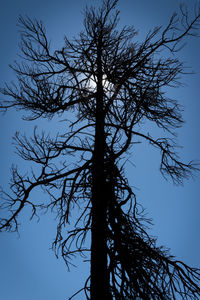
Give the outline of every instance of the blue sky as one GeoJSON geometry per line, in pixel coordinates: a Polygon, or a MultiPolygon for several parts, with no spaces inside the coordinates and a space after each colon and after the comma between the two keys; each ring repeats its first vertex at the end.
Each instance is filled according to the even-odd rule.
{"type": "MultiPolygon", "coordinates": [[[[0,233],[0,299],[5,300],[17,299],[40,300],[64,300],[79,288],[86,275],[89,268],[77,261],[77,268],[72,268],[71,274],[68,272],[62,259],[57,260],[50,248],[55,233],[56,225],[53,215],[42,215],[39,224],[36,219],[30,222],[25,210],[21,218],[20,237],[15,234],[0,233]]],[[[151,233],[158,236],[158,243],[171,248],[171,253],[193,266],[200,266],[200,241],[199,237],[200,221],[199,215],[200,207],[200,177],[198,173],[195,180],[186,181],[184,186],[178,187],[164,180],[159,172],[159,152],[145,144],[133,149],[131,161],[136,165],[127,164],[127,174],[131,182],[136,188],[137,198],[147,209],[148,216],[153,218],[154,226],[151,233]]],[[[32,1],[24,0],[9,0],[1,2],[0,19],[0,37],[1,41],[0,56],[0,86],[3,82],[14,79],[12,72],[7,65],[17,59],[19,37],[16,25],[18,14],[26,15],[43,20],[47,30],[47,34],[55,47],[62,46],[62,41],[65,34],[70,37],[76,35],[82,28],[82,11],[86,4],[96,4],[101,2],[97,0],[64,0],[39,0],[32,1]]],[[[184,87],[169,92],[171,96],[180,99],[180,103],[184,105],[184,118],[186,122],[182,129],[178,130],[179,143],[184,146],[180,150],[181,157],[186,161],[193,159],[200,159],[200,142],[199,136],[200,120],[199,116],[200,106],[199,96],[200,92],[200,62],[199,57],[200,39],[188,39],[188,45],[180,52],[180,56],[196,74],[183,77],[184,87]]],[[[144,38],[149,29],[157,25],[165,24],[169,19],[171,15],[178,7],[180,1],[176,0],[165,1],[155,0],[121,0],[118,7],[121,11],[120,20],[121,25],[134,25],[139,31],[138,39],[144,38]]],[[[1,185],[6,186],[9,176],[11,163],[18,163],[23,170],[30,167],[19,160],[14,153],[14,148],[12,144],[12,137],[16,130],[31,136],[33,124],[20,119],[20,114],[15,111],[11,111],[4,116],[0,116],[1,153],[0,158],[1,167],[0,176],[1,185]]],[[[51,123],[46,124],[42,122],[37,125],[52,130],[51,123]]],[[[195,1],[189,0],[191,10],[195,1]]],[[[85,299],[81,296],[77,300],[85,299]]]]}

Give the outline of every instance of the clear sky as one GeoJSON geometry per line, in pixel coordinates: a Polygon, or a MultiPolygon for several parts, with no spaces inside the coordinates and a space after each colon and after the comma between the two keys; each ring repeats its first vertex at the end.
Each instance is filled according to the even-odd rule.
{"type": "MultiPolygon", "coordinates": [[[[20,235],[4,233],[0,235],[0,299],[5,300],[56,300],[62,300],[66,299],[79,288],[84,280],[88,270],[85,263],[81,264],[77,260],[77,268],[72,268],[72,273],[68,272],[62,259],[56,259],[53,252],[49,249],[55,233],[56,223],[52,215],[42,215],[39,224],[36,219],[30,222],[25,211],[21,219],[20,235]]],[[[199,214],[200,210],[200,175],[197,174],[196,179],[185,182],[184,186],[178,187],[164,180],[159,172],[159,152],[146,144],[133,149],[131,161],[135,164],[135,168],[131,164],[127,164],[127,174],[131,182],[137,189],[135,190],[138,199],[147,209],[148,216],[153,218],[154,226],[151,233],[158,236],[158,244],[171,248],[171,253],[192,266],[200,266],[200,240],[199,236],[200,226],[199,214]]],[[[57,47],[62,46],[62,39],[65,34],[70,37],[76,35],[82,28],[82,11],[86,4],[99,4],[101,0],[59,0],[55,1],[49,0],[37,0],[33,1],[27,0],[9,0],[1,2],[0,19],[0,86],[3,82],[14,79],[12,72],[7,65],[17,59],[19,37],[16,25],[18,14],[26,15],[43,20],[47,30],[47,35],[52,41],[53,46],[57,47]]],[[[200,159],[200,141],[199,136],[200,120],[199,116],[200,106],[199,96],[200,92],[200,39],[188,39],[188,45],[180,52],[180,56],[196,74],[183,77],[184,87],[169,92],[173,97],[178,98],[185,108],[184,115],[186,122],[183,128],[178,131],[179,143],[185,147],[180,149],[180,153],[183,160],[200,159]]],[[[139,31],[139,39],[144,38],[146,33],[155,26],[166,24],[172,14],[179,6],[180,0],[120,0],[118,7],[121,12],[120,25],[134,25],[139,31]]],[[[19,112],[12,111],[4,116],[0,116],[1,153],[0,158],[0,184],[6,187],[9,177],[11,163],[18,163],[22,169],[28,170],[29,166],[16,157],[12,143],[12,137],[16,130],[31,136],[33,125],[29,122],[21,121],[19,112]]],[[[52,131],[52,123],[37,122],[38,127],[52,131]]],[[[191,9],[196,1],[187,1],[191,9]]],[[[76,298],[80,300],[85,299],[81,296],[76,298]]]]}

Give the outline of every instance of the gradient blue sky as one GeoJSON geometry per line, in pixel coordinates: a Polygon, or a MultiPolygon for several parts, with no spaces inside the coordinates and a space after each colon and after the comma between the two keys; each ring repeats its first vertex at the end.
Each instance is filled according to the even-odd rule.
{"type": "MultiPolygon", "coordinates": [[[[71,274],[68,272],[62,259],[57,260],[50,248],[56,229],[54,216],[48,215],[41,216],[39,224],[36,219],[30,222],[25,211],[21,218],[20,237],[15,234],[0,233],[0,300],[46,300],[65,300],[80,287],[89,269],[83,264],[77,263],[77,268],[72,268],[71,274]]],[[[171,248],[171,253],[193,266],[200,266],[200,241],[199,237],[200,223],[199,213],[200,209],[200,175],[198,174],[195,180],[186,181],[184,186],[177,187],[163,179],[159,172],[159,153],[146,144],[132,150],[132,162],[137,166],[127,165],[127,173],[132,184],[136,187],[137,198],[147,209],[148,215],[153,218],[154,224],[152,234],[158,236],[158,243],[171,248]]],[[[14,79],[13,74],[7,65],[16,59],[19,37],[16,25],[19,14],[42,19],[47,29],[47,34],[50,38],[54,46],[61,46],[64,34],[70,37],[76,35],[82,28],[82,11],[86,4],[99,4],[99,0],[64,0],[37,0],[33,1],[25,0],[7,0],[1,1],[0,18],[0,38],[1,42],[0,55],[0,86],[3,82],[14,79]]],[[[168,92],[174,97],[178,98],[185,108],[184,115],[186,123],[182,129],[178,130],[180,144],[184,146],[180,151],[181,155],[186,162],[192,159],[200,159],[200,145],[199,136],[200,120],[199,116],[200,106],[199,96],[200,92],[200,39],[188,39],[188,45],[180,52],[180,56],[196,74],[183,77],[183,81],[187,86],[168,92]]],[[[173,12],[178,8],[180,1],[176,0],[165,1],[161,0],[120,0],[118,6],[121,11],[120,20],[121,25],[134,25],[139,31],[138,39],[143,39],[148,30],[157,25],[166,24],[173,12]]],[[[1,153],[0,157],[1,173],[1,185],[6,186],[9,178],[10,167],[13,162],[19,164],[22,169],[30,168],[19,160],[14,153],[14,149],[12,145],[12,137],[16,130],[31,135],[33,124],[29,122],[21,121],[19,112],[11,111],[4,116],[0,116],[0,129],[1,153]]],[[[52,124],[42,122],[37,125],[52,130],[52,124]]],[[[195,1],[188,0],[191,10],[195,1]]],[[[78,296],[76,300],[83,300],[84,296],[78,296]]]]}

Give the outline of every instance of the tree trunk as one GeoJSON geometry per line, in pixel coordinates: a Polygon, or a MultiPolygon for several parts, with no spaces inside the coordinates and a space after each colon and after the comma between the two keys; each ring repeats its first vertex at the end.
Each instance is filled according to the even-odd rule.
{"type": "Polygon", "coordinates": [[[101,59],[101,51],[98,52],[97,61],[98,72],[97,79],[97,86],[96,109],[96,117],[95,140],[94,152],[93,156],[92,185],[92,217],[91,240],[91,290],[90,294],[92,300],[111,299],[109,295],[109,281],[107,267],[107,245],[106,222],[106,210],[107,204],[105,192],[105,183],[104,164],[105,144],[104,121],[103,98],[102,74],[101,59]]]}

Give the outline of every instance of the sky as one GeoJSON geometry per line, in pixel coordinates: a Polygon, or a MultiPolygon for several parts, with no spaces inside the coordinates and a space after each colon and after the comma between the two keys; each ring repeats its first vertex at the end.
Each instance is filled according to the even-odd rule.
{"type": "MultiPolygon", "coordinates": [[[[55,234],[56,226],[55,216],[50,215],[42,215],[38,223],[36,219],[30,221],[25,210],[20,220],[21,224],[19,231],[20,235],[12,233],[0,233],[0,299],[7,300],[46,300],[61,300],[68,299],[83,283],[89,269],[84,263],[77,262],[77,268],[73,268],[69,273],[62,259],[57,259],[50,248],[55,234]]],[[[150,232],[158,238],[158,244],[166,246],[171,249],[171,253],[191,266],[200,266],[200,240],[199,236],[200,226],[199,214],[200,210],[200,174],[196,174],[195,179],[184,182],[184,186],[175,186],[169,181],[165,181],[159,172],[159,152],[151,148],[147,143],[133,150],[130,160],[135,166],[130,163],[127,164],[127,175],[136,192],[138,201],[143,204],[149,217],[153,219],[154,226],[150,232]]],[[[19,15],[26,15],[43,20],[48,36],[55,47],[61,47],[64,35],[70,37],[74,36],[82,29],[83,11],[86,4],[97,4],[101,2],[97,0],[64,0],[38,0],[32,1],[28,0],[8,1],[1,1],[0,20],[0,37],[1,41],[0,54],[0,86],[15,78],[8,65],[17,59],[19,36],[16,24],[19,15]]],[[[180,151],[181,156],[185,162],[195,159],[200,160],[200,141],[199,136],[200,120],[199,116],[200,106],[199,96],[200,92],[200,62],[199,57],[200,39],[194,38],[188,40],[185,48],[179,53],[179,57],[193,70],[195,74],[185,76],[181,79],[185,85],[181,88],[169,91],[169,95],[178,99],[185,109],[183,115],[186,122],[182,128],[178,130],[178,139],[181,146],[180,151]]],[[[165,1],[161,0],[120,0],[118,6],[120,10],[120,25],[133,25],[139,30],[138,39],[142,40],[150,29],[158,25],[166,24],[173,12],[178,9],[180,1],[176,0],[165,1]]],[[[0,168],[0,185],[6,188],[9,178],[11,163],[17,163],[24,171],[30,167],[16,157],[12,143],[12,137],[16,130],[31,136],[34,124],[21,120],[21,115],[14,110],[0,116],[0,137],[1,143],[0,168]]],[[[51,131],[52,123],[37,122],[40,129],[44,127],[51,131]]],[[[188,5],[191,10],[195,1],[190,0],[188,5]]],[[[78,296],[76,300],[83,300],[84,296],[78,296]]]]}

